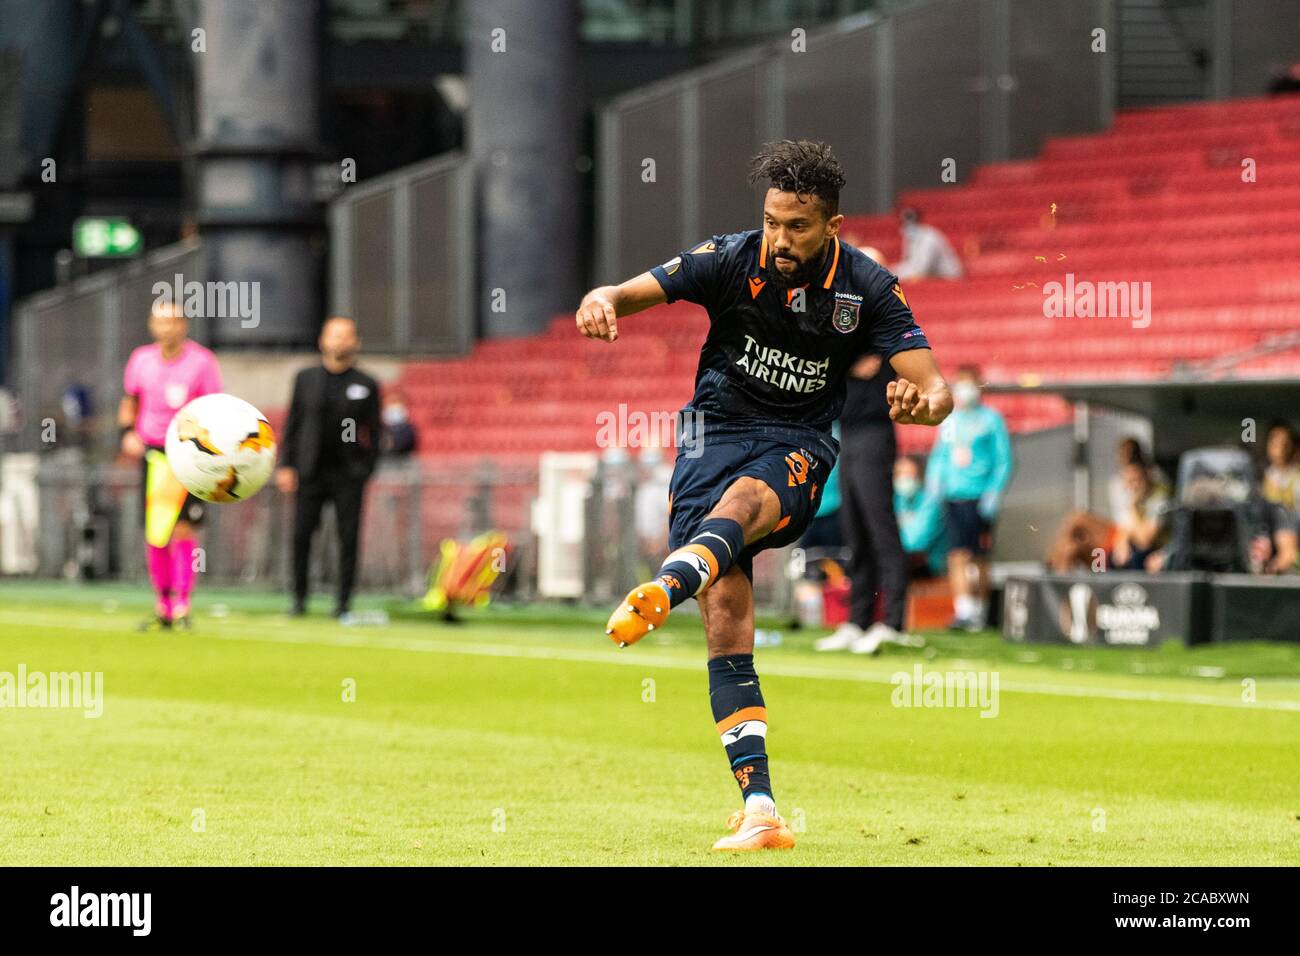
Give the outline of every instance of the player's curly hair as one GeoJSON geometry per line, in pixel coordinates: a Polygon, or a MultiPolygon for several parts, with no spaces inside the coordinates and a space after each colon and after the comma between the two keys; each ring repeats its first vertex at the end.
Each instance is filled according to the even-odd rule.
{"type": "Polygon", "coordinates": [[[821,200],[829,219],[838,213],[839,192],[846,182],[842,167],[827,143],[808,140],[784,140],[765,144],[751,162],[749,180],[752,185],[767,180],[777,190],[804,195],[815,195],[821,200]]]}

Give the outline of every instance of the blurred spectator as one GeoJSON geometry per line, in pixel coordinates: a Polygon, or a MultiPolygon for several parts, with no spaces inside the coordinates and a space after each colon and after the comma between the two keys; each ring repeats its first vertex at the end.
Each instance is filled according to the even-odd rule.
{"type": "Polygon", "coordinates": [[[1124,481],[1123,472],[1125,465],[1135,461],[1146,467],[1153,483],[1168,490],[1169,486],[1168,478],[1160,468],[1151,461],[1136,438],[1130,436],[1120,440],[1116,447],[1116,471],[1109,480],[1108,493],[1111,520],[1118,523],[1127,513],[1132,503],[1131,494],[1124,481]]]}
{"type": "MultiPolygon", "coordinates": [[[[838,549],[844,546],[840,515],[842,500],[839,477],[840,470],[837,464],[832,469],[825,482],[818,510],[798,544],[804,549],[838,549]]],[[[835,422],[831,430],[838,441],[840,436],[839,423],[835,422]]]]}
{"type": "Polygon", "coordinates": [[[1061,574],[1076,570],[1097,570],[1096,558],[1111,551],[1116,527],[1094,513],[1086,511],[1075,511],[1066,516],[1059,527],[1047,555],[1047,565],[1051,572],[1061,574]]]}
{"type": "Polygon", "coordinates": [[[950,546],[948,572],[953,593],[955,615],[950,628],[978,632],[986,625],[989,582],[989,557],[993,529],[1014,463],[1008,429],[1000,413],[980,402],[980,371],[972,365],[960,367],[952,389],[955,407],[953,413],[941,424],[928,467],[926,482],[928,492],[944,503],[946,528],[950,546]]]}
{"type": "MultiPolygon", "coordinates": [[[[1245,542],[1245,558],[1237,558],[1232,566],[1203,566],[1188,556],[1190,542],[1180,541],[1177,532],[1166,546],[1152,553],[1145,562],[1146,571],[1155,572],[1166,569],[1181,570],[1245,571],[1256,575],[1289,573],[1296,570],[1297,559],[1300,555],[1300,540],[1293,515],[1280,505],[1268,501],[1253,489],[1249,489],[1235,511],[1243,527],[1233,529],[1238,539],[1245,542]]],[[[1214,511],[1231,504],[1237,495],[1230,490],[1225,495],[1225,483],[1211,479],[1197,479],[1182,496],[1183,503],[1192,509],[1201,508],[1214,511]]]]}
{"type": "Polygon", "coordinates": [[[667,523],[669,492],[674,462],[665,458],[662,449],[656,446],[644,448],[639,457],[640,475],[634,500],[635,521],[642,554],[646,561],[657,560],[667,549],[668,532],[667,523]]]}
{"type": "Polygon", "coordinates": [[[869,245],[858,245],[859,250],[874,262],[883,267],[887,268],[884,254],[877,247],[869,245]]]}
{"type": "Polygon", "coordinates": [[[924,488],[920,461],[912,457],[902,457],[896,462],[894,470],[893,499],[902,545],[909,562],[909,569],[916,576],[942,576],[946,571],[948,544],[944,524],[943,509],[940,501],[924,488]]]}
{"type": "Polygon", "coordinates": [[[417,432],[411,421],[405,394],[398,389],[392,388],[385,391],[381,416],[380,454],[386,457],[407,457],[415,450],[417,443],[417,432]]]}
{"type": "Polygon", "coordinates": [[[947,279],[959,279],[965,274],[960,260],[948,239],[938,228],[921,222],[921,213],[916,208],[908,207],[900,211],[900,230],[902,237],[902,258],[893,270],[900,281],[931,277],[947,279]]]}
{"type": "Polygon", "coordinates": [[[1170,503],[1170,496],[1164,488],[1155,484],[1147,465],[1142,460],[1131,460],[1121,469],[1121,476],[1129,501],[1127,509],[1120,517],[1114,546],[1111,555],[1111,567],[1116,570],[1141,570],[1145,565],[1147,557],[1158,548],[1165,533],[1163,518],[1170,503]]]}
{"type": "Polygon", "coordinates": [[[0,436],[15,433],[19,430],[22,417],[20,410],[20,406],[17,396],[8,388],[0,387],[0,436]]]}
{"type": "Polygon", "coordinates": [[[840,522],[844,542],[850,550],[851,603],[849,621],[815,644],[816,651],[848,650],[854,653],[876,653],[883,642],[907,643],[902,631],[907,587],[907,565],[892,504],[892,474],[896,453],[896,438],[886,393],[887,385],[895,376],[891,366],[878,354],[863,355],[848,372],[847,393],[840,421],[841,453],[838,466],[841,493],[840,522]],[[880,619],[876,620],[879,597],[880,619]]]}
{"type": "Polygon", "coordinates": [[[1297,444],[1296,433],[1289,424],[1279,422],[1272,425],[1267,431],[1265,448],[1266,464],[1262,484],[1262,495],[1269,502],[1281,506],[1294,516],[1300,503],[1300,464],[1296,459],[1297,444]]]}
{"type": "Polygon", "coordinates": [[[1300,92],[1300,63],[1293,63],[1278,71],[1268,88],[1268,92],[1273,95],[1286,95],[1300,92]]]}
{"type": "MultiPolygon", "coordinates": [[[[845,609],[852,592],[844,569],[849,565],[845,552],[840,513],[842,501],[839,477],[840,469],[837,463],[826,478],[818,510],[798,544],[803,553],[803,577],[794,584],[796,619],[801,626],[818,627],[829,626],[833,606],[845,609]]],[[[832,431],[837,440],[841,437],[837,421],[832,426],[832,431]]],[[[854,628],[853,639],[860,635],[860,629],[854,628]]]]}
{"type": "Polygon", "coordinates": [[[1300,555],[1300,540],[1297,535],[1296,522],[1291,512],[1260,497],[1254,497],[1248,506],[1251,523],[1251,534],[1249,560],[1249,569],[1252,574],[1282,574],[1295,572],[1297,568],[1297,559],[1300,555]]]}
{"type": "Polygon", "coordinates": [[[64,425],[72,440],[70,444],[79,449],[88,449],[93,445],[95,437],[96,421],[89,387],[80,382],[72,381],[66,385],[61,398],[61,407],[64,425]]]}

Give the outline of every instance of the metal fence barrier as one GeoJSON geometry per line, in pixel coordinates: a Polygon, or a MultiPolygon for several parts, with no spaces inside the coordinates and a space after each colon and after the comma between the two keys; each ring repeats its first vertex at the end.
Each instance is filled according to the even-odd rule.
{"type": "Polygon", "coordinates": [[[458,152],[419,163],[350,187],[332,203],[329,216],[331,251],[331,312],[354,316],[363,331],[368,350],[395,353],[460,353],[469,349],[475,335],[473,299],[475,273],[473,171],[469,161],[458,152]]]}
{"type": "MultiPolygon", "coordinates": [[[[443,537],[467,538],[491,528],[504,530],[528,552],[527,506],[536,488],[536,473],[529,469],[505,471],[487,467],[475,475],[411,461],[381,467],[367,487],[357,585],[369,589],[412,594],[424,592],[428,570],[443,537]]],[[[143,509],[139,465],[86,465],[68,450],[44,455],[37,471],[37,575],[144,580],[143,509]]],[[[205,565],[202,579],[227,584],[253,584],[287,589],[291,579],[293,501],[270,486],[251,499],[236,505],[208,505],[200,536],[205,565]]],[[[335,582],[337,565],[332,509],[326,508],[314,547],[313,582],[318,594],[335,582]]]]}
{"type": "MultiPolygon", "coordinates": [[[[177,272],[202,282],[198,243],[182,243],[160,249],[122,267],[100,272],[62,287],[24,299],[15,309],[16,346],[15,383],[26,427],[6,445],[9,451],[33,451],[43,443],[42,421],[50,420],[59,434],[67,423],[62,407],[63,395],[71,386],[86,389],[94,415],[105,422],[111,421],[122,392],[122,375],[129,353],[136,345],[149,341],[148,318],[155,296],[152,288],[157,281],[172,285],[177,272]]],[[[82,437],[94,451],[110,451],[117,438],[116,429],[108,427],[82,437]]],[[[198,341],[208,340],[207,320],[197,316],[191,320],[190,335],[198,341]]]]}
{"type": "MultiPolygon", "coordinates": [[[[512,599],[527,600],[537,596],[537,549],[531,518],[539,478],[536,468],[499,468],[488,462],[470,473],[411,460],[382,466],[366,490],[357,583],[358,589],[416,597],[427,591],[429,570],[445,538],[466,541],[488,529],[506,532],[512,555],[502,589],[512,599]]],[[[43,454],[36,470],[37,512],[29,523],[35,530],[35,577],[146,582],[140,467],[126,464],[89,465],[72,449],[43,454]]],[[[645,478],[633,460],[622,465],[599,464],[589,487],[582,522],[584,545],[582,604],[607,605],[633,584],[653,574],[666,552],[666,511],[650,532],[638,504],[645,478]]],[[[208,505],[200,536],[204,564],[201,581],[225,585],[245,585],[288,592],[291,584],[293,501],[270,486],[239,505],[208,505]]],[[[756,597],[763,608],[788,608],[787,553],[768,552],[755,563],[756,597]]],[[[326,507],[313,549],[311,576],[313,594],[329,595],[337,579],[337,557],[332,510],[326,507]]]]}

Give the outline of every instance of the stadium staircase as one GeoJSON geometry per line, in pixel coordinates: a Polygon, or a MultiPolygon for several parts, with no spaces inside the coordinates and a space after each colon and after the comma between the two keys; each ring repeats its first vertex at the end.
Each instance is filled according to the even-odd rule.
{"type": "MultiPolygon", "coordinates": [[[[990,382],[1000,384],[1164,379],[1178,367],[1250,350],[1300,327],[1300,97],[1254,99],[1123,112],[1106,134],[1052,138],[1037,159],[981,167],[967,185],[907,192],[899,202],[916,206],[954,242],[969,272],[962,281],[921,280],[905,286],[913,309],[947,371],[967,362],[980,364],[990,382]],[[1150,326],[1136,329],[1128,318],[1046,318],[1043,285],[1069,273],[1092,282],[1150,282],[1153,310],[1150,326]],[[1243,160],[1253,160],[1255,182],[1243,181],[1243,160]]],[[[577,338],[570,313],[555,318],[545,333],[530,338],[481,342],[464,358],[409,363],[400,376],[421,435],[421,455],[444,462],[471,464],[489,456],[502,464],[534,466],[541,450],[593,450],[598,416],[625,403],[629,412],[675,411],[689,398],[706,319],[696,306],[680,303],[623,321],[616,346],[577,338]]],[[[1017,433],[1068,422],[1069,406],[1052,396],[991,395],[1017,433]]],[[[892,216],[857,216],[847,220],[843,234],[853,244],[876,246],[891,263],[900,256],[897,222],[892,216]]],[[[1300,341],[1240,362],[1229,375],[1300,378],[1300,341]]],[[[900,428],[903,450],[924,450],[932,438],[932,429],[900,428]]]]}

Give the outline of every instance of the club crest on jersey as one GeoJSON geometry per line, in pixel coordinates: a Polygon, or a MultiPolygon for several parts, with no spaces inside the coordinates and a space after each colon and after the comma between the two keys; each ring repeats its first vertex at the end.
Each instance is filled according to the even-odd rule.
{"type": "Polygon", "coordinates": [[[847,334],[852,332],[858,327],[861,303],[836,299],[832,320],[835,330],[847,334]]]}

